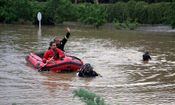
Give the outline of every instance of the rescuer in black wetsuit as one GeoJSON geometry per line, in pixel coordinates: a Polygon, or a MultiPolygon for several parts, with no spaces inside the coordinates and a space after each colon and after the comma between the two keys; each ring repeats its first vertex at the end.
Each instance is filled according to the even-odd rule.
{"type": "Polygon", "coordinates": [[[54,38],[54,42],[56,42],[56,44],[57,48],[62,49],[60,50],[64,51],[64,47],[70,35],[70,29],[68,28],[66,28],[67,34],[66,32],[66,36],[64,36],[64,37],[61,41],[59,37],[60,36],[58,36],[54,38]]]}
{"type": "MultiPolygon", "coordinates": [[[[56,44],[57,48],[62,49],[60,50],[64,51],[64,48],[67,41],[70,35],[70,29],[68,28],[66,28],[66,32],[67,32],[63,39],[61,41],[59,37],[60,36],[58,36],[54,38],[54,42],[56,42],[56,44]]],[[[36,52],[35,54],[42,58],[44,54],[44,50],[43,52],[36,52]]],[[[48,49],[50,49],[49,47],[48,49]]]]}
{"type": "Polygon", "coordinates": [[[149,52],[145,52],[143,55],[143,61],[147,61],[151,60],[151,58],[149,54],[149,52]]]}
{"type": "Polygon", "coordinates": [[[99,75],[96,71],[94,71],[92,66],[88,63],[87,63],[83,65],[80,69],[77,74],[79,77],[95,77],[100,75],[101,77],[100,73],[99,75]]]}

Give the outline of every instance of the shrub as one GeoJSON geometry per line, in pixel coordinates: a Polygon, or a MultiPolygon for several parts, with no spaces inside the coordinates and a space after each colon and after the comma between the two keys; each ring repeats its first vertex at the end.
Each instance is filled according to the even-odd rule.
{"type": "Polygon", "coordinates": [[[91,92],[85,89],[81,88],[73,91],[74,97],[76,97],[76,96],[81,98],[79,99],[87,104],[85,105],[107,105],[104,100],[104,99],[94,93],[91,92]]]}
{"type": "Polygon", "coordinates": [[[104,7],[100,5],[95,4],[91,5],[93,4],[81,4],[80,6],[79,4],[78,12],[79,12],[78,16],[79,14],[78,18],[79,16],[78,21],[79,21],[85,24],[95,25],[93,26],[98,27],[100,26],[106,22],[106,11],[104,7]]]}
{"type": "Polygon", "coordinates": [[[51,19],[51,21],[52,19],[54,23],[62,23],[63,21],[72,20],[74,19],[74,7],[70,1],[68,0],[50,0],[46,6],[45,11],[45,16],[51,19]]]}
{"type": "Polygon", "coordinates": [[[108,16],[107,14],[107,19],[109,22],[113,22],[116,18],[119,22],[122,22],[126,20],[128,15],[127,7],[126,3],[122,2],[118,2],[118,3],[107,5],[106,5],[108,16]]]}
{"type": "Polygon", "coordinates": [[[170,21],[171,19],[170,23],[172,27],[173,30],[175,27],[175,0],[174,0],[172,4],[171,5],[171,12],[170,21]]]}

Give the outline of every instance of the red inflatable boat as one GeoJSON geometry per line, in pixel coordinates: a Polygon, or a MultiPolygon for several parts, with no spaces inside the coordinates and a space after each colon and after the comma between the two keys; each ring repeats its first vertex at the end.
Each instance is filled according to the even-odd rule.
{"type": "Polygon", "coordinates": [[[30,53],[30,54],[26,56],[26,59],[27,63],[31,64],[33,67],[37,69],[42,71],[43,70],[48,70],[56,72],[72,71],[76,71],[80,69],[80,68],[83,64],[83,63],[79,58],[72,56],[65,56],[65,58],[61,60],[51,61],[45,65],[46,64],[42,62],[42,58],[41,58],[35,54],[34,53],[30,53]]]}

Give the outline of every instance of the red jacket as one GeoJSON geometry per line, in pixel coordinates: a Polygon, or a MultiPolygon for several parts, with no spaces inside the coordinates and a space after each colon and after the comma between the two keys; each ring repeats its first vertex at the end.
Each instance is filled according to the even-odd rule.
{"type": "Polygon", "coordinates": [[[57,48],[56,49],[54,52],[52,49],[48,49],[44,54],[43,58],[43,62],[47,62],[45,61],[48,60],[54,56],[54,58],[52,59],[56,60],[60,59],[65,57],[65,56],[62,50],[61,50],[57,48]],[[58,57],[58,55],[59,55],[59,56],[58,57]]]}

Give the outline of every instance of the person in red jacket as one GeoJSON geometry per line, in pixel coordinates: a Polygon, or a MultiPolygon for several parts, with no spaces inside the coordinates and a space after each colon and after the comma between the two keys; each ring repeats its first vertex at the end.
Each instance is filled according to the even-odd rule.
{"type": "Polygon", "coordinates": [[[47,50],[44,54],[43,58],[43,62],[45,63],[51,60],[59,60],[60,58],[60,60],[64,58],[65,56],[62,50],[58,49],[55,42],[53,41],[51,42],[50,43],[50,49],[47,50]]]}

